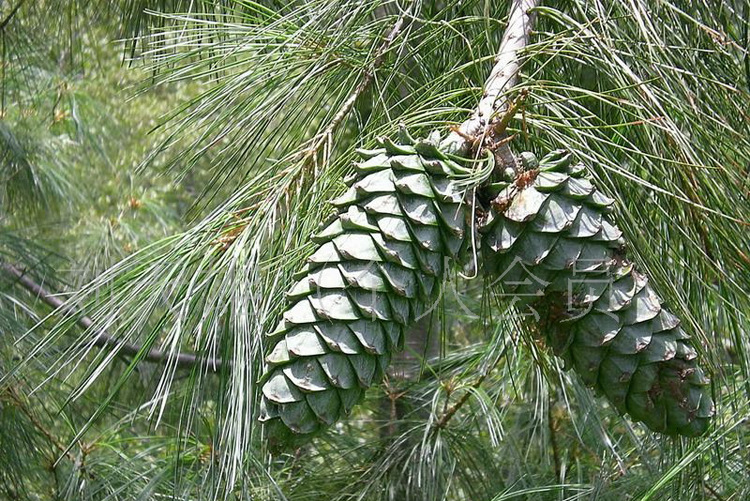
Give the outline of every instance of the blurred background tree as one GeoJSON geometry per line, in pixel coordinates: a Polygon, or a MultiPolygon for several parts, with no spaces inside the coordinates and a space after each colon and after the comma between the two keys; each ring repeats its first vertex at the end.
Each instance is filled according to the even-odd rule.
{"type": "Polygon", "coordinates": [[[414,1],[78,0],[0,1],[0,265],[0,496],[10,499],[390,499],[637,499],[740,500],[750,497],[749,409],[750,243],[750,58],[747,51],[750,5],[742,1],[555,0],[542,3],[518,84],[508,93],[529,92],[523,112],[511,124],[515,149],[540,153],[566,147],[591,166],[599,186],[618,200],[615,216],[630,242],[629,252],[693,333],[712,378],[718,416],[708,436],[691,440],[662,437],[628,421],[591,393],[530,335],[483,280],[452,276],[438,311],[415,329],[393,372],[349,418],[294,452],[272,456],[267,452],[257,407],[266,333],[274,327],[292,276],[313,249],[308,237],[330,210],[326,202],[340,193],[356,147],[371,147],[378,135],[392,135],[401,121],[417,136],[463,121],[479,99],[505,27],[509,3],[483,0],[414,1]]]}

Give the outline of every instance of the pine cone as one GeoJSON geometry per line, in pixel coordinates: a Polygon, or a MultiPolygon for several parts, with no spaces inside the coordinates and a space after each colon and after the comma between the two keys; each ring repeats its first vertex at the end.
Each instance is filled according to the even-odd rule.
{"type": "Polygon", "coordinates": [[[446,258],[455,257],[463,247],[465,231],[465,210],[450,178],[457,164],[438,151],[438,139],[414,141],[403,131],[400,145],[383,138],[379,149],[359,152],[367,160],[355,164],[356,175],[347,182],[349,190],[331,203],[338,208],[338,214],[313,240],[319,245],[300,274],[302,278],[288,293],[289,305],[278,327],[270,336],[275,346],[267,358],[269,366],[262,389],[261,421],[268,422],[270,441],[285,442],[300,434],[309,435],[335,422],[363,397],[365,389],[380,381],[389,363],[391,353],[403,346],[405,329],[421,316],[436,298],[442,285],[446,258]]]}
{"type": "Polygon", "coordinates": [[[565,362],[566,367],[572,367],[586,384],[605,396],[618,411],[646,424],[652,430],[672,435],[696,436],[705,433],[714,410],[708,380],[696,362],[697,355],[678,319],[664,308],[645,276],[637,272],[625,258],[623,235],[608,215],[614,201],[598,191],[587,177],[584,164],[572,164],[572,156],[562,149],[544,156],[538,167],[521,173],[494,198],[489,216],[480,228],[485,266],[524,314],[534,317],[545,340],[565,362]]]}

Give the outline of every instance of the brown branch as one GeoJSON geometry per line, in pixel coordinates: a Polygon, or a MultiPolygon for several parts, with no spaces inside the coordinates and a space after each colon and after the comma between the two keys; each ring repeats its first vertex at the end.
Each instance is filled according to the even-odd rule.
{"type": "MultiPolygon", "coordinates": [[[[468,400],[472,392],[467,390],[456,403],[446,410],[434,424],[432,429],[441,429],[445,427],[450,420],[457,412],[468,400]]],[[[508,345],[505,345],[497,357],[493,362],[487,364],[477,378],[469,387],[469,389],[478,389],[489,374],[506,354],[508,349],[508,345]]]]}
{"type": "Polygon", "coordinates": [[[703,485],[706,490],[715,498],[720,501],[724,501],[724,499],[715,489],[711,487],[708,483],[704,482],[703,485]]]}
{"type": "MultiPolygon", "coordinates": [[[[485,84],[482,97],[471,117],[447,137],[443,145],[456,152],[466,154],[471,148],[471,143],[466,137],[480,138],[480,144],[489,139],[492,143],[503,139],[504,126],[497,127],[498,122],[508,121],[513,114],[507,114],[505,118],[501,117],[508,111],[509,103],[500,97],[506,93],[516,84],[522,63],[520,53],[528,44],[535,15],[530,11],[538,4],[539,0],[513,0],[510,9],[508,21],[493,68],[485,84]]],[[[506,144],[499,148],[498,155],[503,163],[512,162],[515,168],[515,162],[509,148],[506,144]]]]}
{"type": "Polygon", "coordinates": [[[551,395],[548,395],[547,409],[548,413],[548,426],[550,434],[550,440],[552,448],[556,480],[562,482],[562,465],[560,457],[557,435],[558,422],[555,418],[553,411],[553,401],[551,395]]]}
{"type": "MultiPolygon", "coordinates": [[[[466,404],[471,394],[471,391],[465,391],[461,398],[445,412],[441,416],[436,423],[432,426],[436,429],[441,429],[445,427],[450,420],[462,406],[466,404]]],[[[469,388],[471,389],[475,389],[479,388],[489,373],[489,369],[480,375],[469,388]]]]}
{"type": "Polygon", "coordinates": [[[19,0],[19,1],[2,21],[0,21],[0,31],[4,30],[4,29],[9,23],[13,18],[20,8],[25,2],[27,0],[19,0]]]}
{"type": "Polygon", "coordinates": [[[8,387],[5,391],[17,409],[26,416],[31,423],[37,430],[41,434],[48,440],[48,442],[64,455],[68,457],[71,462],[76,463],[76,457],[60,442],[57,439],[26,407],[20,396],[13,387],[8,387]]]}
{"type": "Polygon", "coordinates": [[[181,368],[191,368],[198,365],[210,372],[219,372],[224,364],[222,359],[203,358],[192,354],[184,353],[170,354],[157,349],[151,349],[143,355],[143,347],[135,344],[119,340],[107,332],[97,328],[92,319],[84,315],[74,307],[66,303],[48,291],[41,285],[32,280],[25,272],[8,263],[0,263],[0,268],[7,273],[15,278],[15,282],[64,315],[77,317],[75,322],[83,329],[95,332],[94,345],[101,348],[111,347],[116,349],[119,356],[136,357],[141,356],[141,360],[154,363],[169,363],[181,368]]]}

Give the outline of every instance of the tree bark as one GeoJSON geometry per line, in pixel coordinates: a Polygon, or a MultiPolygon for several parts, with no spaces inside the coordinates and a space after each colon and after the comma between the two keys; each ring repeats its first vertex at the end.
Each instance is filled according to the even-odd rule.
{"type": "MultiPolygon", "coordinates": [[[[446,138],[443,144],[449,150],[466,155],[472,147],[472,138],[478,138],[482,145],[503,140],[503,132],[495,133],[494,126],[500,119],[509,106],[508,101],[502,97],[516,84],[522,63],[520,52],[528,44],[534,20],[532,9],[538,5],[539,0],[514,0],[511,4],[508,21],[494,65],[489,77],[484,85],[482,97],[472,116],[446,138]]],[[[515,163],[507,143],[498,148],[503,164],[515,163]]]]}

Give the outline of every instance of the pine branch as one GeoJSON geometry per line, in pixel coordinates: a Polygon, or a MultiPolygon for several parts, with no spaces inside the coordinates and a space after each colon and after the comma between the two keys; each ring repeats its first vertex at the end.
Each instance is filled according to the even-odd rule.
{"type": "Polygon", "coordinates": [[[64,446],[51,431],[50,432],[32,412],[28,409],[15,388],[10,386],[6,388],[5,392],[12,401],[15,407],[23,414],[27,417],[27,418],[40,434],[44,436],[50,444],[54,446],[62,455],[67,456],[70,461],[74,464],[76,463],[76,457],[70,452],[70,448],[64,446]]]}
{"type": "MultiPolygon", "coordinates": [[[[498,99],[516,84],[521,65],[520,53],[528,43],[534,17],[530,10],[537,6],[538,0],[514,0],[511,5],[508,23],[502,39],[496,62],[484,86],[484,91],[479,103],[471,117],[449,135],[444,144],[463,152],[470,150],[474,138],[480,139],[480,144],[485,145],[485,139],[489,139],[491,147],[500,158],[504,166],[508,166],[511,161],[515,167],[515,161],[504,133],[508,123],[517,110],[521,98],[512,103],[498,99]]],[[[466,391],[458,401],[444,412],[433,426],[436,430],[444,428],[457,411],[468,401],[472,391],[466,391]]],[[[488,367],[486,371],[482,372],[471,385],[469,389],[478,389],[492,368],[488,367]]]]}
{"type": "Polygon", "coordinates": [[[552,449],[555,473],[555,478],[560,482],[564,481],[562,474],[562,464],[560,456],[559,447],[557,436],[558,422],[553,413],[553,401],[551,395],[548,395],[547,404],[547,422],[550,435],[550,441],[552,449]]]}
{"type": "Polygon", "coordinates": [[[18,11],[25,2],[27,0],[19,0],[19,1],[2,21],[0,21],[0,31],[4,30],[8,24],[14,17],[18,11]]]}
{"type": "MultiPolygon", "coordinates": [[[[459,410],[465,405],[472,392],[467,390],[456,403],[446,410],[434,424],[433,429],[443,429],[457,412],[459,410]]],[[[469,389],[472,390],[478,389],[486,378],[490,370],[489,368],[484,372],[470,385],[469,389]]]]}
{"type": "MultiPolygon", "coordinates": [[[[76,322],[80,327],[86,330],[93,330],[96,334],[94,345],[101,348],[110,347],[117,349],[118,355],[128,357],[136,357],[143,353],[143,347],[135,344],[121,341],[105,331],[96,328],[92,319],[84,315],[72,306],[68,305],[29,277],[25,272],[8,263],[0,263],[0,268],[14,277],[16,283],[34,294],[44,302],[64,315],[77,317],[76,322]]],[[[191,368],[197,365],[209,372],[219,372],[225,363],[220,359],[204,359],[192,354],[185,353],[169,354],[157,349],[150,349],[141,359],[148,362],[157,363],[171,363],[182,368],[191,368]]]]}
{"type": "Polygon", "coordinates": [[[477,377],[467,388],[463,395],[451,406],[444,409],[439,418],[433,424],[433,430],[443,429],[454,416],[468,401],[473,391],[479,389],[492,370],[496,367],[500,360],[504,358],[508,350],[509,345],[505,345],[502,350],[493,361],[486,364],[477,377]]]}
{"type": "MultiPolygon", "coordinates": [[[[472,116],[446,138],[445,144],[451,149],[465,153],[471,149],[473,138],[479,139],[482,144],[502,141],[505,127],[515,110],[507,101],[499,98],[516,84],[522,63],[520,53],[528,43],[534,20],[532,9],[537,6],[539,0],[514,0],[511,5],[507,27],[502,39],[498,53],[495,59],[495,64],[484,86],[482,97],[472,116]],[[506,113],[511,116],[502,117],[506,113]]],[[[516,165],[507,142],[499,144],[495,154],[500,156],[503,165],[516,165]]]]}
{"type": "Polygon", "coordinates": [[[376,70],[381,66],[384,61],[386,53],[389,49],[402,30],[404,26],[406,18],[411,15],[411,10],[414,4],[413,2],[408,8],[403,11],[387,35],[378,49],[372,62],[368,68],[363,70],[360,82],[344,102],[330,122],[323,131],[310,140],[310,147],[304,150],[305,157],[309,158],[315,155],[323,145],[330,141],[334,131],[345,119],[355,104],[360,95],[368,88],[374,79],[376,70]]]}

